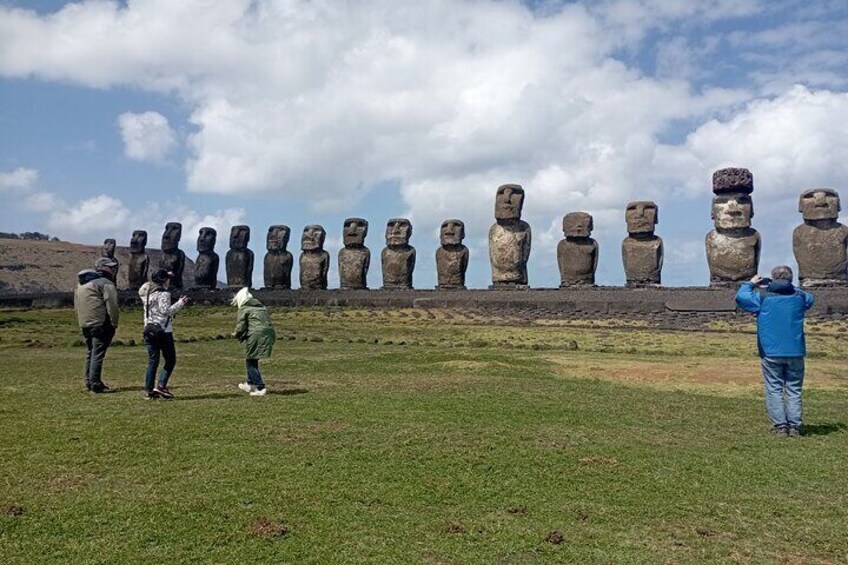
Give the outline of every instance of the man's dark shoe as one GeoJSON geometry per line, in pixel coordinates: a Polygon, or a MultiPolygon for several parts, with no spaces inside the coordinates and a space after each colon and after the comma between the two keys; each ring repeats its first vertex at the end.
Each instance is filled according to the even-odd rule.
{"type": "Polygon", "coordinates": [[[92,385],[90,391],[95,394],[103,394],[112,393],[115,391],[103,382],[102,384],[98,385],[92,385]]]}
{"type": "Polygon", "coordinates": [[[90,392],[91,390],[91,386],[90,382],[85,382],[85,386],[86,390],[90,392]]]}
{"type": "Polygon", "coordinates": [[[788,430],[788,437],[793,438],[797,438],[801,437],[801,430],[798,428],[794,427],[790,427],[788,430]]]}
{"type": "Polygon", "coordinates": [[[152,391],[145,391],[144,393],[144,397],[146,400],[150,400],[155,399],[159,397],[159,394],[154,391],[150,390],[152,391]]]}
{"type": "Polygon", "coordinates": [[[787,428],[783,426],[774,426],[770,431],[770,433],[776,436],[781,437],[789,437],[789,432],[787,428]]]}
{"type": "Polygon", "coordinates": [[[156,386],[153,390],[153,392],[166,399],[173,399],[174,397],[173,393],[171,393],[167,387],[160,386],[156,386]]]}

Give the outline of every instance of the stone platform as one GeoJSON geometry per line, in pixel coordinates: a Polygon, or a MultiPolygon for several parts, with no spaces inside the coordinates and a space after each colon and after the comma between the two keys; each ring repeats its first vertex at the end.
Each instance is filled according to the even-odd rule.
{"type": "MultiPolygon", "coordinates": [[[[418,308],[425,309],[448,308],[519,314],[523,317],[591,317],[660,320],[686,319],[706,321],[738,316],[733,290],[696,287],[631,289],[622,287],[596,287],[583,289],[467,290],[253,290],[254,296],[270,307],[350,307],[379,308],[418,308]]],[[[822,288],[810,290],[816,297],[816,304],[809,313],[810,317],[848,319],[848,288],[822,288]]],[[[0,309],[72,307],[73,302],[72,292],[7,296],[0,296],[0,309]]],[[[189,290],[184,292],[192,297],[195,305],[228,305],[233,293],[227,290],[189,290]]],[[[133,291],[120,291],[121,306],[141,306],[140,298],[133,291]]]]}

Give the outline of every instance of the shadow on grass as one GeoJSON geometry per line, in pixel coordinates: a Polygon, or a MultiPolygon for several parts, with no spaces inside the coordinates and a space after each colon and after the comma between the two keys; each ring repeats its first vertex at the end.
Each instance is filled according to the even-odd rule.
{"type": "Polygon", "coordinates": [[[293,388],[295,389],[273,390],[269,390],[269,395],[278,395],[287,396],[305,394],[310,393],[309,389],[301,388],[293,388]]]}
{"type": "Polygon", "coordinates": [[[826,435],[837,432],[844,431],[848,428],[844,422],[833,422],[832,423],[816,424],[811,425],[805,424],[803,427],[803,436],[819,436],[826,435]]]}

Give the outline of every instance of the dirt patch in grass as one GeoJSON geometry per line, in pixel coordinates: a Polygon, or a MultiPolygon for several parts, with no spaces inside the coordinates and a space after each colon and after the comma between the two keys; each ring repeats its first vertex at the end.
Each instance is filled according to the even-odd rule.
{"type": "Polygon", "coordinates": [[[600,465],[615,466],[619,464],[618,460],[614,458],[610,458],[602,456],[590,456],[579,459],[579,463],[582,465],[600,465]]]}
{"type": "Polygon", "coordinates": [[[446,524],[444,528],[444,532],[450,534],[460,534],[466,531],[464,527],[460,524],[455,522],[451,522],[446,524]]]}
{"type": "Polygon", "coordinates": [[[284,537],[289,531],[288,526],[282,523],[271,520],[267,518],[261,518],[253,523],[250,528],[252,533],[258,536],[268,538],[277,538],[284,537]]]}
{"type": "Polygon", "coordinates": [[[14,504],[8,505],[4,508],[4,513],[8,516],[13,517],[17,517],[21,516],[25,513],[25,509],[21,506],[14,504]]]}
{"type": "MultiPolygon", "coordinates": [[[[569,378],[589,378],[652,386],[663,389],[696,388],[706,388],[713,392],[737,393],[742,390],[762,387],[762,380],[759,360],[755,355],[750,359],[697,358],[685,364],[679,362],[614,359],[608,359],[602,364],[596,360],[567,358],[560,355],[545,355],[545,359],[553,363],[559,375],[569,378]]],[[[848,388],[848,366],[843,366],[840,362],[807,359],[805,388],[848,388]]]]}
{"type": "Polygon", "coordinates": [[[564,541],[564,535],[561,531],[557,530],[557,531],[550,532],[546,538],[546,541],[551,544],[558,545],[562,544],[564,541]]]}
{"type": "Polygon", "coordinates": [[[66,492],[73,491],[86,486],[95,480],[96,476],[92,474],[65,474],[54,477],[48,481],[48,488],[54,492],[66,492]]]}

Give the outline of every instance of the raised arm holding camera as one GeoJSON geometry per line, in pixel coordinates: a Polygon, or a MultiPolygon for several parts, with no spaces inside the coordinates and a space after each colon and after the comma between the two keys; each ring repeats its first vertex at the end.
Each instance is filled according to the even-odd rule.
{"type": "Polygon", "coordinates": [[[814,295],[792,286],[793,273],[789,266],[778,266],[771,271],[771,280],[756,275],[749,281],[742,284],[736,296],[736,303],[740,308],[757,316],[757,337],[766,397],[766,409],[773,426],[772,432],[781,437],[797,437],[801,435],[802,417],[802,389],[805,368],[804,359],[806,352],[804,328],[805,313],[814,303],[814,295]]]}

